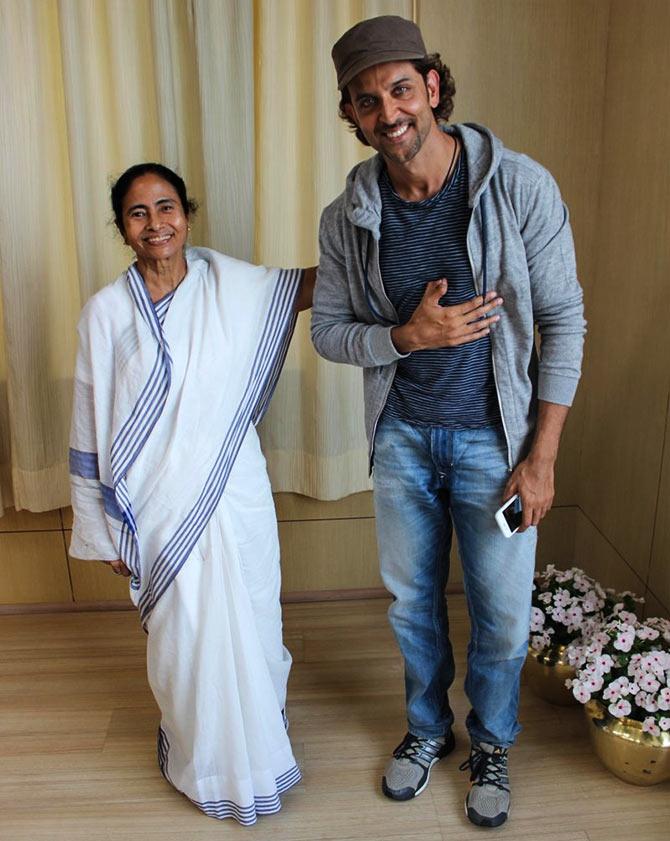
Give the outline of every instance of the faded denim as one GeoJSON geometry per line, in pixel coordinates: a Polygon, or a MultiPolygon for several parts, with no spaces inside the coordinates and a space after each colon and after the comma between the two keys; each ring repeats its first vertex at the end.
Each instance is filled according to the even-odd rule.
{"type": "Polygon", "coordinates": [[[375,437],[374,462],[374,495],[382,580],[394,598],[388,616],[404,659],[408,728],[415,735],[432,738],[445,734],[455,721],[447,694],[455,676],[445,589],[448,577],[452,530],[456,531],[471,625],[471,639],[468,648],[465,690],[471,705],[466,724],[472,739],[502,746],[511,746],[520,728],[517,720],[520,674],[527,650],[536,539],[536,528],[505,539],[493,518],[509,475],[505,439],[501,426],[459,430],[413,425],[400,420],[382,418],[375,437]]]}

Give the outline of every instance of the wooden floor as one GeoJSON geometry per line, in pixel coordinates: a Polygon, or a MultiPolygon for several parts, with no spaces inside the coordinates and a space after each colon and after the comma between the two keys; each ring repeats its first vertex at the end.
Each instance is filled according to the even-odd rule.
{"type": "Polygon", "coordinates": [[[468,752],[463,720],[468,707],[461,689],[467,622],[463,597],[451,596],[453,637],[458,654],[459,686],[451,699],[457,716],[457,751],[434,768],[429,788],[416,801],[395,804],[382,796],[378,782],[388,754],[404,733],[402,667],[385,620],[386,600],[290,605],[285,608],[286,640],[295,660],[289,690],[290,733],[305,780],[284,797],[282,811],[247,828],[205,817],[161,778],[155,760],[155,737],[158,715],[145,678],[145,638],[132,612],[0,616],[0,840],[13,841],[205,841],[231,838],[294,841],[361,839],[368,841],[462,841],[490,835],[529,841],[667,841],[670,837],[670,784],[648,788],[628,786],[602,769],[586,742],[581,709],[552,707],[523,690],[521,712],[524,730],[510,760],[514,797],[512,818],[499,830],[476,829],[465,820],[462,803],[467,776],[456,768],[468,752]]]}

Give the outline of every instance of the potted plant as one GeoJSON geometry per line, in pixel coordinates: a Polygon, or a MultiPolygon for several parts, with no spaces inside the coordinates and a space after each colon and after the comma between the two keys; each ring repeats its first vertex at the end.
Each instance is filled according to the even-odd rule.
{"type": "Polygon", "coordinates": [[[527,682],[536,694],[553,703],[567,705],[577,703],[565,685],[566,679],[574,677],[574,668],[567,660],[566,647],[572,642],[595,632],[607,617],[623,611],[631,612],[641,600],[628,591],[618,594],[613,590],[604,588],[581,569],[574,567],[563,571],[549,564],[544,571],[535,573],[532,600],[528,659],[526,665],[527,682]]]}
{"type": "Polygon", "coordinates": [[[606,767],[623,780],[640,785],[654,784],[670,778],[670,619],[652,618],[641,621],[631,612],[623,610],[586,638],[569,645],[567,651],[568,661],[576,668],[576,675],[566,682],[577,701],[585,705],[591,741],[597,755],[606,767]]]}

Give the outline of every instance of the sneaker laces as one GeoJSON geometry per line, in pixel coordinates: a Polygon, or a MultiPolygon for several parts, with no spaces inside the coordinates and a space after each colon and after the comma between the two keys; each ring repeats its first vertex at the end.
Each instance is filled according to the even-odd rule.
{"type": "Polygon", "coordinates": [[[437,740],[428,738],[418,737],[408,733],[400,744],[393,750],[393,756],[397,759],[407,759],[426,767],[432,763],[444,746],[444,742],[437,740]]]}
{"type": "Polygon", "coordinates": [[[492,752],[487,752],[478,744],[473,744],[469,758],[459,766],[459,770],[471,770],[470,781],[477,785],[490,785],[509,792],[509,780],[507,768],[507,749],[495,745],[492,752]]]}

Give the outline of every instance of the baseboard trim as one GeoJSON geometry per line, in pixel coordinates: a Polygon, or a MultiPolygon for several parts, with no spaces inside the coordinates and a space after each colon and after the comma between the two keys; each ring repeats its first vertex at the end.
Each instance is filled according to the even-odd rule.
{"type": "Polygon", "coordinates": [[[281,602],[285,604],[296,603],[303,603],[327,601],[375,599],[390,598],[390,594],[382,587],[377,588],[343,589],[316,591],[296,591],[283,593],[281,596],[281,602]]]}
{"type": "Polygon", "coordinates": [[[110,600],[108,601],[66,602],[52,603],[10,604],[0,605],[0,615],[55,613],[136,610],[135,606],[130,601],[122,600],[110,600]]]}
{"type": "MultiPolygon", "coordinates": [[[[281,602],[286,604],[293,603],[302,603],[328,601],[376,599],[390,599],[391,595],[384,587],[376,588],[359,588],[328,590],[286,592],[281,595],[281,602]]],[[[464,591],[462,582],[457,582],[452,585],[447,585],[446,594],[462,594],[464,591]]]]}
{"type": "MultiPolygon", "coordinates": [[[[130,601],[122,600],[112,600],[108,601],[96,601],[53,603],[12,604],[0,605],[0,615],[11,615],[53,613],[136,610],[135,606],[130,601]]],[[[374,599],[388,599],[392,597],[384,587],[376,588],[362,588],[310,591],[295,591],[283,593],[280,600],[283,604],[374,599]]],[[[459,582],[447,587],[447,594],[458,594],[463,593],[463,584],[459,582]]]]}

